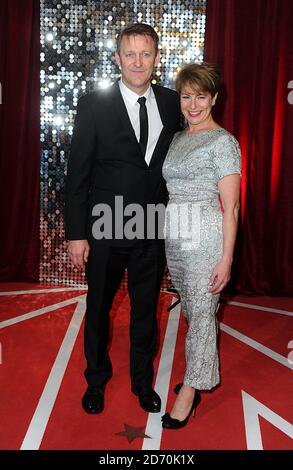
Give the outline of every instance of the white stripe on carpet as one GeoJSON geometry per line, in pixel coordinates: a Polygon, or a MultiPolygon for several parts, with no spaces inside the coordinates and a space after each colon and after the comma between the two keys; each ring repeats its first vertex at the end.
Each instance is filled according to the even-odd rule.
{"type": "Polygon", "coordinates": [[[293,316],[293,312],[272,308],[245,303],[241,302],[233,301],[222,301],[221,304],[224,305],[226,304],[238,306],[243,308],[247,308],[257,310],[274,313],[276,313],[289,316],[293,316]]]}
{"type": "Polygon", "coordinates": [[[250,395],[242,390],[243,411],[244,415],[246,438],[248,450],[263,450],[263,445],[259,417],[261,417],[292,439],[293,439],[293,425],[250,395]]]}
{"type": "Polygon", "coordinates": [[[87,286],[84,287],[64,288],[52,288],[44,289],[24,290],[14,291],[0,292],[0,296],[25,295],[23,294],[33,294],[57,292],[64,292],[69,291],[67,292],[74,291],[82,291],[87,290],[87,286]]]}
{"type": "Polygon", "coordinates": [[[85,296],[83,296],[83,300],[79,300],[78,304],[74,313],[59,351],[38,404],[22,444],[20,450],[38,450],[41,444],[58,392],[68,363],[82,323],[85,312],[85,296]]]}
{"type": "MultiPolygon", "coordinates": [[[[179,323],[181,304],[178,304],[175,308],[170,311],[159,364],[157,376],[156,378],[155,389],[161,398],[162,402],[162,406],[161,413],[149,413],[146,428],[144,433],[152,438],[144,438],[142,450],[159,450],[161,441],[162,431],[161,417],[165,412],[172,369],[173,360],[179,323]]],[[[172,304],[176,302],[177,298],[173,298],[172,304]]]]}
{"type": "Polygon", "coordinates": [[[293,370],[293,364],[289,363],[289,359],[277,353],[269,348],[254,340],[234,329],[220,322],[220,329],[226,333],[246,344],[258,351],[267,356],[286,367],[293,370]]]}
{"type": "Polygon", "coordinates": [[[0,329],[3,328],[7,327],[26,320],[33,318],[37,316],[42,315],[47,313],[72,304],[80,301],[84,298],[84,294],[83,296],[74,297],[52,305],[44,307],[40,309],[6,320],[0,322],[0,329]]]}

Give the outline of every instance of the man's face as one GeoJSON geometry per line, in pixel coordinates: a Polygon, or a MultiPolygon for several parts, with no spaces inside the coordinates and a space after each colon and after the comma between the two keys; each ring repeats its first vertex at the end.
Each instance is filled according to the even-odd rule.
{"type": "Polygon", "coordinates": [[[122,80],[128,88],[139,95],[145,92],[149,85],[154,67],[159,63],[159,52],[156,51],[154,42],[151,37],[144,35],[132,35],[130,36],[124,36],[122,39],[119,53],[116,52],[115,57],[117,62],[120,67],[122,75],[122,80]]]}

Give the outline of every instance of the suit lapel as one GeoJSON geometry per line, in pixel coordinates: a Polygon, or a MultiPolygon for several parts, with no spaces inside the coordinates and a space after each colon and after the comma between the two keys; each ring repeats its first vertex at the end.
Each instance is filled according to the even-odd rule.
{"type": "Polygon", "coordinates": [[[163,127],[159,137],[152,156],[150,161],[149,166],[153,165],[156,160],[160,157],[161,151],[160,153],[161,143],[163,142],[167,132],[169,126],[168,125],[168,114],[167,112],[165,99],[163,95],[161,87],[157,86],[152,86],[155,96],[158,107],[159,113],[162,121],[163,127]]]}
{"type": "Polygon", "coordinates": [[[120,81],[116,81],[112,86],[111,92],[111,96],[113,101],[114,108],[120,118],[122,127],[124,127],[125,131],[129,137],[132,144],[137,147],[137,153],[142,157],[139,160],[143,166],[148,167],[154,164],[154,163],[160,156],[160,148],[165,136],[168,129],[168,115],[166,107],[165,99],[162,92],[161,87],[157,86],[152,86],[155,96],[158,107],[159,113],[162,121],[163,127],[158,140],[149,164],[148,166],[143,156],[133,128],[122,96],[120,91],[119,82],[120,81]]]}
{"type": "Polygon", "coordinates": [[[155,95],[156,100],[158,107],[159,112],[163,125],[163,127],[167,126],[167,119],[168,117],[165,104],[165,101],[162,95],[162,92],[161,87],[157,86],[152,86],[153,91],[155,95]]]}
{"type": "Polygon", "coordinates": [[[124,128],[126,133],[129,137],[132,144],[137,147],[137,151],[141,158],[141,163],[146,166],[147,166],[142,154],[141,149],[138,142],[127,111],[123,98],[121,94],[119,84],[119,80],[112,85],[112,98],[115,108],[114,108],[121,121],[121,124],[124,128]]]}

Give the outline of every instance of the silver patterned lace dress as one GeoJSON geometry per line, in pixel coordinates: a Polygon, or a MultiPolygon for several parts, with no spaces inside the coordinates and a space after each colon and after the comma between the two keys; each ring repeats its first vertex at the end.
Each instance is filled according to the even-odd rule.
{"type": "Polygon", "coordinates": [[[223,245],[222,224],[222,214],[219,196],[218,181],[225,176],[241,172],[241,160],[238,142],[232,135],[222,128],[217,128],[195,134],[180,132],[175,134],[163,167],[163,175],[166,181],[170,199],[167,207],[165,225],[165,238],[167,262],[173,285],[180,292],[182,311],[188,322],[188,330],[185,347],[186,361],[186,370],[183,383],[199,390],[208,390],[216,386],[220,381],[217,345],[217,333],[216,314],[219,297],[208,292],[210,277],[215,266],[222,256],[223,245]]]}

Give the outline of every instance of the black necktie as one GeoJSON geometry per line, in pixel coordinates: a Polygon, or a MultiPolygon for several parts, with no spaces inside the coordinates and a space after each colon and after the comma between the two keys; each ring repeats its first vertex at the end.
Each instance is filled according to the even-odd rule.
{"type": "Polygon", "coordinates": [[[141,148],[144,157],[145,155],[147,146],[148,138],[148,118],[146,106],[146,99],[145,97],[141,97],[137,100],[140,105],[139,117],[140,119],[140,137],[139,144],[141,148]]]}

